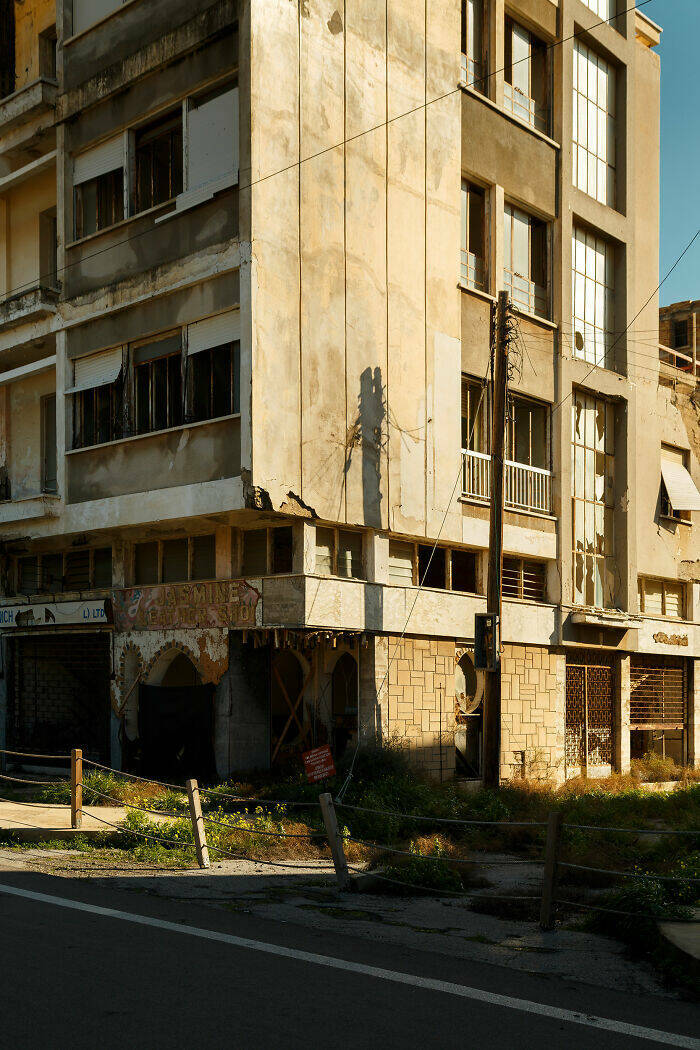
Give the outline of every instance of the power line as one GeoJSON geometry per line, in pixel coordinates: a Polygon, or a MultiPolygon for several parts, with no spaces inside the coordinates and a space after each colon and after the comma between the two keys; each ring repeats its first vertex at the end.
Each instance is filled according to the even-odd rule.
{"type": "MultiPolygon", "coordinates": [[[[460,84],[455,88],[374,125],[354,135],[344,138],[336,143],[249,182],[245,185],[238,185],[239,193],[285,173],[294,170],[302,165],[384,128],[393,123],[419,112],[464,90],[465,85],[460,84]]],[[[38,281],[26,282],[7,291],[4,296],[8,298],[69,270],[118,247],[132,243],[139,238],[155,232],[159,228],[154,225],[138,233],[109,245],[66,265],[39,276],[38,281]]],[[[653,0],[642,0],[620,12],[611,19],[602,19],[583,29],[545,46],[547,52],[565,43],[603,25],[607,25],[631,11],[637,10],[653,0]]],[[[487,74],[478,80],[482,85],[497,75],[506,71],[505,66],[487,74]]],[[[511,63],[511,67],[530,60],[528,56],[511,63]]],[[[200,189],[218,180],[209,180],[200,189]]],[[[106,233],[111,228],[105,228],[97,233],[106,233]]],[[[138,213],[123,221],[138,217],[138,213]]]]}

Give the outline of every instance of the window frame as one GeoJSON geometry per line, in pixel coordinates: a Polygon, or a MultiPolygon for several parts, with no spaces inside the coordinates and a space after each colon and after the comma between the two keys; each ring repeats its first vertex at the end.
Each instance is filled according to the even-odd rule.
{"type": "Polygon", "coordinates": [[[183,381],[184,356],[183,351],[183,329],[179,328],[129,344],[128,350],[131,392],[130,390],[129,409],[131,422],[130,429],[133,436],[142,437],[147,435],[181,427],[185,422],[185,385],[183,381]],[[154,380],[154,367],[161,361],[166,361],[165,372],[165,425],[156,427],[155,422],[157,386],[154,380]],[[140,429],[139,411],[140,407],[139,382],[139,369],[147,369],[148,381],[148,429],[140,429]],[[165,343],[170,339],[175,337],[179,338],[179,349],[164,350],[162,354],[155,353],[143,362],[135,359],[139,350],[149,346],[155,347],[159,341],[165,343]],[[173,404],[171,385],[171,373],[177,377],[177,397],[173,404]],[[177,365],[171,368],[169,362],[177,358],[177,365]],[[174,420],[172,412],[178,409],[178,416],[174,420]]]}
{"type": "Polygon", "coordinates": [[[551,404],[519,394],[511,393],[508,397],[505,438],[506,448],[506,460],[521,465],[543,470],[551,470],[551,437],[550,432],[551,404]],[[516,457],[515,453],[516,439],[515,412],[516,406],[524,406],[528,412],[528,456],[527,461],[516,457]],[[542,411],[544,418],[544,466],[533,462],[533,411],[542,411]]]}
{"type": "Polygon", "coordinates": [[[41,424],[41,453],[42,457],[41,470],[41,491],[46,494],[53,495],[58,495],[58,453],[57,430],[57,405],[56,392],[41,396],[40,402],[41,424]],[[47,464],[49,457],[49,448],[48,443],[51,436],[53,440],[54,478],[50,479],[48,475],[47,464]],[[51,432],[47,418],[47,408],[53,401],[53,428],[51,432]]]}
{"type": "Polygon", "coordinates": [[[572,401],[572,494],[571,546],[572,554],[572,604],[577,608],[589,608],[602,609],[615,608],[615,591],[614,582],[616,541],[614,516],[615,510],[615,402],[595,395],[579,387],[574,387],[572,401]],[[593,602],[586,601],[586,566],[590,560],[592,571],[593,602]],[[577,601],[576,571],[578,555],[581,559],[582,577],[582,601],[577,601]],[[602,518],[602,550],[596,549],[596,518],[602,518]],[[601,447],[597,449],[595,428],[602,416],[603,424],[601,447]],[[596,571],[599,575],[601,591],[601,603],[596,602],[596,571]],[[602,499],[595,490],[600,476],[604,479],[602,499]],[[580,405],[579,421],[582,440],[577,440],[577,409],[580,405]],[[582,529],[580,550],[577,547],[577,522],[582,529]],[[603,475],[597,473],[598,459],[603,456],[603,475]],[[594,430],[591,445],[588,432],[589,424],[594,430]],[[589,537],[588,530],[591,525],[594,533],[589,537]],[[592,479],[589,474],[591,465],[593,469],[592,479]],[[582,450],[577,456],[577,448],[582,450]]]}
{"type": "Polygon", "coordinates": [[[182,102],[178,107],[158,116],[147,123],[130,129],[131,152],[133,160],[129,167],[133,172],[133,185],[129,188],[130,216],[135,216],[149,210],[173,202],[184,190],[185,138],[185,123],[182,102]],[[156,143],[167,137],[169,141],[168,177],[169,192],[166,197],[156,200],[155,170],[156,172],[155,151],[156,143]],[[150,160],[150,195],[146,201],[141,199],[141,173],[146,151],[150,160]],[[179,181],[176,159],[179,152],[179,181]],[[176,148],[179,131],[179,150],[176,148]],[[147,137],[145,142],[139,141],[141,137],[147,137]]]}
{"type": "Polygon", "coordinates": [[[318,549],[315,542],[314,574],[328,578],[366,581],[366,564],[364,542],[364,534],[362,530],[323,524],[315,527],[319,529],[326,530],[332,533],[331,556],[331,572],[327,574],[319,571],[318,566],[318,549]],[[341,533],[350,534],[360,537],[360,567],[361,575],[357,576],[342,574],[338,572],[339,541],[341,533]]]}
{"type": "Polygon", "coordinates": [[[462,0],[461,9],[461,84],[488,96],[488,81],[486,76],[488,64],[488,52],[484,45],[486,39],[485,10],[484,0],[462,0]],[[470,32],[471,23],[474,27],[474,32],[470,32]],[[469,18],[469,7],[473,13],[469,18]]]}
{"type": "Polygon", "coordinates": [[[659,617],[683,621],[687,619],[687,585],[685,581],[668,579],[659,577],[638,575],[638,590],[639,610],[640,614],[659,619],[659,617]],[[645,611],[646,600],[646,586],[649,581],[661,586],[662,614],[645,611]],[[681,616],[674,616],[667,611],[667,589],[671,587],[677,587],[680,592],[680,600],[681,616]]]}
{"type": "Polygon", "coordinates": [[[615,370],[615,361],[607,360],[614,346],[615,314],[616,306],[615,275],[617,250],[613,242],[589,228],[574,224],[572,232],[572,352],[573,356],[609,370],[615,370]],[[583,348],[578,347],[577,333],[582,334],[583,348]],[[593,318],[588,317],[589,305],[593,305],[593,318]],[[601,357],[599,351],[600,344],[604,349],[601,357]],[[599,316],[601,307],[603,315],[601,323],[599,316]],[[593,262],[593,274],[589,271],[593,262]],[[601,256],[603,262],[599,265],[598,261],[601,256]],[[600,279],[602,269],[602,284],[600,279]]]}
{"type": "Polygon", "coordinates": [[[219,578],[216,574],[216,532],[210,532],[190,534],[185,537],[181,536],[169,536],[139,541],[132,543],[130,562],[130,576],[133,586],[168,586],[191,582],[195,583],[212,582],[219,578]],[[187,579],[181,580],[163,581],[163,556],[164,544],[172,540],[187,541],[187,579]],[[214,577],[193,577],[194,551],[194,540],[205,536],[213,537],[214,547],[214,577]],[[136,547],[150,544],[157,544],[157,580],[153,583],[139,583],[136,579],[136,547]]]}
{"type": "Polygon", "coordinates": [[[186,422],[202,422],[240,415],[240,340],[232,340],[193,354],[187,354],[186,365],[187,374],[186,381],[186,397],[185,418],[186,422]],[[229,373],[230,387],[229,399],[230,409],[224,413],[214,412],[215,388],[215,375],[214,354],[225,349],[230,350],[229,373]],[[209,413],[201,416],[195,412],[196,384],[196,374],[203,360],[208,362],[209,378],[209,390],[208,395],[209,413]]]}
{"type": "Polygon", "coordinates": [[[507,600],[513,600],[543,604],[547,603],[547,562],[540,559],[506,555],[503,559],[503,567],[501,575],[501,596],[507,600]],[[525,593],[525,576],[528,566],[536,566],[541,575],[541,594],[534,596],[525,593]],[[504,590],[504,575],[506,571],[517,573],[517,594],[507,594],[504,590]],[[516,567],[511,569],[505,569],[505,562],[513,562],[516,567]]]}
{"type": "Polygon", "coordinates": [[[503,203],[504,263],[503,283],[514,308],[544,319],[549,319],[550,311],[550,261],[551,257],[550,238],[550,223],[526,211],[514,202],[508,200],[503,203]],[[516,222],[523,224],[526,219],[528,240],[527,257],[527,273],[522,273],[515,266],[519,261],[516,256],[516,222]],[[543,283],[539,283],[534,277],[536,245],[533,239],[533,233],[541,237],[543,256],[541,263],[543,283]],[[526,288],[517,282],[526,282],[526,288]]]}
{"type": "Polygon", "coordinates": [[[76,242],[82,240],[108,229],[121,222],[127,217],[124,202],[125,189],[127,182],[123,166],[74,185],[74,234],[76,242]],[[95,228],[85,232],[85,218],[86,210],[84,199],[86,188],[95,186],[95,228]],[[114,180],[116,176],[119,179],[111,189],[110,193],[108,180],[114,180]],[[110,201],[106,216],[102,215],[108,196],[110,201]]]}
{"type": "Polygon", "coordinates": [[[489,269],[488,265],[489,249],[488,196],[485,188],[467,177],[463,177],[461,183],[461,246],[460,279],[468,287],[486,293],[489,289],[489,269]],[[481,232],[481,254],[471,249],[471,235],[473,197],[480,197],[482,201],[481,232]]]}
{"type": "Polygon", "coordinates": [[[579,40],[575,40],[573,50],[572,185],[604,206],[615,208],[617,197],[617,69],[596,51],[579,40]],[[600,81],[603,76],[606,81],[607,87],[604,107],[600,101],[600,81]],[[588,92],[592,66],[595,67],[595,98],[588,92]],[[584,91],[581,84],[582,65],[585,69],[586,83],[584,91]],[[595,187],[591,188],[591,164],[595,171],[594,181],[595,187]],[[604,147],[601,146],[601,122],[604,129],[604,147]],[[596,147],[591,149],[591,141],[594,137],[596,147]],[[585,118],[585,133],[581,128],[585,118]],[[602,178],[603,192],[599,187],[602,178]],[[600,167],[604,168],[604,178],[600,167]]]}
{"type": "Polygon", "coordinates": [[[549,132],[551,111],[547,46],[543,40],[507,13],[504,25],[504,87],[503,106],[506,111],[523,123],[544,134],[549,132]],[[526,59],[513,59],[513,41],[517,30],[522,34],[522,39],[527,41],[528,54],[526,59]],[[514,81],[513,67],[525,64],[528,91],[524,92],[514,81]],[[533,92],[533,85],[541,79],[541,99],[533,92]],[[541,72],[536,76],[535,63],[541,63],[541,72]]]}
{"type": "MultiPolygon", "coordinates": [[[[479,554],[481,553],[478,549],[466,547],[455,547],[438,544],[433,555],[433,563],[441,553],[444,560],[444,571],[445,587],[431,587],[426,583],[423,587],[457,594],[483,596],[480,575],[479,554]],[[472,592],[452,587],[452,557],[453,553],[471,555],[475,558],[474,573],[476,590],[472,592]]],[[[432,550],[434,545],[426,541],[406,540],[397,537],[389,538],[389,543],[399,544],[410,548],[411,556],[412,572],[410,586],[415,587],[421,587],[421,579],[419,571],[419,548],[432,550]]],[[[388,585],[397,587],[410,585],[397,582],[388,576],[388,585]]]]}
{"type": "Polygon", "coordinates": [[[104,545],[83,545],[55,551],[45,551],[15,556],[13,560],[13,590],[16,595],[31,596],[31,595],[85,593],[110,590],[113,585],[113,574],[114,554],[112,544],[104,545]],[[65,582],[67,574],[67,559],[72,553],[89,552],[89,586],[83,589],[66,587],[65,582]],[[95,552],[109,550],[112,567],[112,582],[107,586],[95,586],[95,552]],[[43,563],[45,558],[57,558],[61,557],[61,589],[45,587],[43,578],[44,572],[43,563]],[[37,563],[37,591],[22,591],[20,561],[36,559],[37,563]]]}

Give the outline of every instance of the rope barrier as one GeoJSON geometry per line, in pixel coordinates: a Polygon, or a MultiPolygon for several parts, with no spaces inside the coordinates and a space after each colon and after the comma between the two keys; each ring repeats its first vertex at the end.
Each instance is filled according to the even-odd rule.
{"type": "Polygon", "coordinates": [[[672,882],[677,881],[700,883],[700,878],[679,875],[675,876],[640,872],[620,871],[609,869],[592,867],[569,862],[559,861],[558,866],[566,868],[591,872],[601,874],[606,874],[628,878],[641,878],[672,882]]]}
{"type": "Polygon", "coordinates": [[[0,774],[0,779],[35,786],[52,786],[63,783],[69,783],[69,781],[64,779],[59,779],[50,781],[42,780],[31,780],[17,777],[5,774],[0,774]]]}
{"type": "Polygon", "coordinates": [[[298,801],[271,799],[265,798],[248,798],[236,796],[232,794],[219,791],[215,789],[211,789],[201,788],[199,797],[203,796],[211,798],[227,798],[240,803],[262,805],[273,805],[320,808],[319,802],[305,801],[298,801]]]}
{"type": "Polygon", "coordinates": [[[447,863],[464,864],[482,864],[486,866],[517,866],[537,864],[541,864],[542,860],[507,860],[490,864],[482,859],[455,858],[450,856],[437,857],[404,850],[382,844],[347,836],[344,841],[401,855],[427,861],[441,859],[447,863]]]}
{"type": "Polygon", "coordinates": [[[445,818],[403,813],[395,811],[380,810],[348,804],[334,800],[335,805],[340,808],[369,813],[419,821],[465,826],[492,826],[504,828],[508,827],[521,828],[545,828],[547,823],[533,822],[517,822],[473,820],[461,820],[453,818],[445,818]]]}
{"type": "Polygon", "coordinates": [[[70,761],[71,755],[32,754],[4,749],[0,749],[0,754],[5,754],[20,757],[70,761]]]}
{"type": "Polygon", "coordinates": [[[571,907],[620,915],[634,918],[638,920],[647,918],[653,921],[675,921],[695,923],[700,922],[700,919],[693,918],[680,920],[676,917],[666,918],[661,918],[657,916],[652,917],[640,912],[632,912],[624,910],[605,907],[598,905],[587,904],[582,902],[575,902],[558,898],[556,902],[559,905],[567,905],[571,907]]]}
{"type": "Polygon", "coordinates": [[[130,835],[130,834],[176,846],[183,849],[188,848],[190,849],[195,848],[195,844],[189,842],[170,839],[129,828],[125,828],[97,816],[93,813],[89,813],[89,817],[98,821],[103,824],[111,827],[123,834],[130,835]]]}
{"type": "Polygon", "coordinates": [[[109,767],[88,759],[83,759],[83,765],[89,765],[120,776],[148,784],[153,784],[186,793],[186,789],[184,786],[142,777],[109,767]]]}
{"type": "Polygon", "coordinates": [[[143,813],[175,819],[181,819],[187,816],[186,810],[181,813],[173,813],[169,811],[158,811],[144,808],[134,804],[119,800],[100,791],[89,785],[80,784],[84,791],[93,793],[107,800],[115,803],[117,807],[133,809],[143,813]]]}
{"type": "Polygon", "coordinates": [[[492,894],[484,895],[447,890],[411,883],[383,875],[377,872],[368,872],[348,865],[348,870],[355,874],[368,875],[379,880],[409,888],[413,890],[421,890],[429,894],[439,894],[466,899],[471,901],[488,900],[527,901],[539,904],[540,897],[508,895],[498,895],[492,894]]]}
{"type": "Polygon", "coordinates": [[[579,830],[588,830],[604,832],[639,834],[668,835],[683,835],[700,836],[700,830],[673,829],[633,828],[611,827],[603,827],[592,825],[583,825],[563,823],[561,827],[579,830]]]}
{"type": "Polygon", "coordinates": [[[309,832],[305,834],[299,834],[283,832],[277,832],[236,826],[227,822],[223,822],[209,816],[203,814],[202,818],[205,823],[209,823],[235,831],[240,831],[255,835],[260,835],[281,838],[297,839],[326,838],[325,832],[309,832]]]}
{"type": "Polygon", "coordinates": [[[11,805],[20,805],[33,808],[40,808],[44,809],[49,808],[53,804],[45,803],[36,803],[0,797],[0,802],[5,802],[11,805]]]}
{"type": "Polygon", "coordinates": [[[209,852],[214,851],[229,859],[247,861],[254,864],[277,867],[298,871],[302,866],[312,867],[311,863],[307,864],[303,861],[298,864],[289,864],[282,862],[257,859],[231,853],[215,845],[208,844],[209,852]]]}

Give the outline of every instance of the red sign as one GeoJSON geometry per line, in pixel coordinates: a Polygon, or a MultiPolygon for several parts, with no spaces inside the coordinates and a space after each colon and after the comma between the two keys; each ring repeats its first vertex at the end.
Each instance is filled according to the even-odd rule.
{"type": "Polygon", "coordinates": [[[331,751],[329,746],[325,745],[303,753],[302,756],[307,777],[310,782],[316,782],[335,775],[336,771],[331,751]]]}

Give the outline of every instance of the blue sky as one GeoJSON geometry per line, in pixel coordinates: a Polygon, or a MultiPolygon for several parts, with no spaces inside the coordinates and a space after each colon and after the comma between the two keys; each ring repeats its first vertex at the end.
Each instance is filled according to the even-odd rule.
{"type": "MultiPolygon", "coordinates": [[[[661,90],[661,243],[660,274],[664,276],[700,225],[700,80],[697,75],[697,47],[700,36],[700,0],[654,0],[642,6],[638,1],[638,7],[664,29],[659,50],[662,71],[661,90]]],[[[662,305],[687,299],[700,298],[700,237],[661,289],[660,300],[662,305]]]]}

